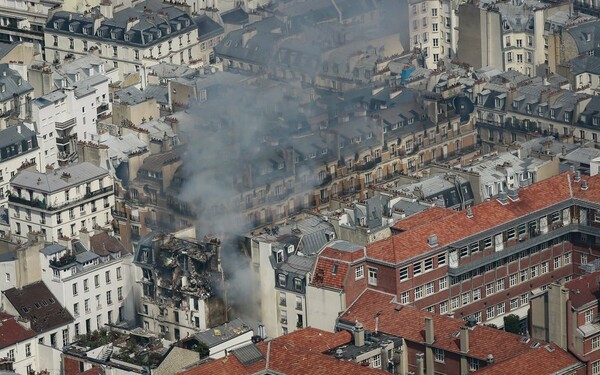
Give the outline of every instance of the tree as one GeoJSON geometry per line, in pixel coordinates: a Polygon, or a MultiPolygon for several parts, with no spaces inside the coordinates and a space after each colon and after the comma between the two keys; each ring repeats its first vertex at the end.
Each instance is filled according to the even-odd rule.
{"type": "Polygon", "coordinates": [[[510,314],[504,317],[504,330],[507,332],[518,334],[520,333],[520,319],[517,315],[513,314],[510,314]]]}

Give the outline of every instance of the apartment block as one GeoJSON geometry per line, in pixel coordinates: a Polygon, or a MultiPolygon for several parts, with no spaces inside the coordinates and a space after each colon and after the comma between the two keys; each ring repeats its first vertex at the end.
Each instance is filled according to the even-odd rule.
{"type": "Polygon", "coordinates": [[[40,262],[42,273],[42,279],[58,300],[70,313],[74,318],[74,328],[71,334],[71,341],[76,341],[78,336],[90,334],[94,331],[103,329],[107,326],[116,325],[135,321],[133,286],[133,281],[130,275],[132,256],[116,238],[110,236],[105,232],[93,233],[81,232],[79,241],[69,242],[65,246],[57,243],[48,245],[40,251],[40,262]]]}
{"type": "Polygon", "coordinates": [[[82,229],[105,228],[111,228],[111,211],[114,205],[113,179],[106,170],[97,167],[90,163],[82,162],[59,169],[49,170],[43,173],[31,170],[22,170],[10,181],[9,211],[11,234],[15,239],[25,239],[30,232],[41,232],[48,241],[52,242],[64,237],[77,237],[82,229]]]}
{"type": "Polygon", "coordinates": [[[533,289],[544,288],[558,280],[569,281],[580,263],[581,252],[594,254],[597,244],[596,195],[597,183],[595,178],[581,176],[577,173],[565,173],[520,189],[502,193],[496,198],[459,212],[436,208],[416,214],[395,224],[398,233],[386,239],[361,247],[341,246],[327,247],[319,254],[308,291],[324,301],[332,301],[334,306],[324,307],[317,312],[329,330],[332,326],[332,317],[348,306],[367,288],[395,295],[400,304],[409,305],[435,313],[460,317],[474,322],[504,326],[503,317],[508,314],[516,314],[523,320],[522,329],[524,333],[527,328],[526,320],[533,289]]]}
{"type": "Polygon", "coordinates": [[[44,30],[46,61],[62,62],[67,56],[84,56],[90,53],[97,55],[119,71],[119,77],[121,81],[130,74],[136,74],[144,67],[154,65],[160,61],[196,66],[200,66],[197,60],[201,53],[200,38],[195,20],[184,11],[172,5],[166,6],[161,2],[149,0],[130,7],[122,6],[118,8],[110,2],[104,1],[98,6],[83,14],[63,11],[56,12],[49,18],[44,30]]]}

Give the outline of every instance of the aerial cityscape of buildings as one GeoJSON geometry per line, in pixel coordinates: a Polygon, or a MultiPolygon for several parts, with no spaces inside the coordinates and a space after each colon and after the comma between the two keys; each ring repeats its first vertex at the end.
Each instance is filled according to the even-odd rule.
{"type": "Polygon", "coordinates": [[[449,1],[445,0],[169,0],[0,0],[0,375],[346,374],[449,375],[481,374],[600,375],[600,98],[600,5],[590,1],[510,0],[449,1]]]}

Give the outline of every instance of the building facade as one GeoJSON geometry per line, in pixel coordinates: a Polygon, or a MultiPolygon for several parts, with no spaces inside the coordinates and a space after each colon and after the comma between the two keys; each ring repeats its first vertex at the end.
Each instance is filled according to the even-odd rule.
{"type": "Polygon", "coordinates": [[[112,218],[111,211],[114,206],[113,179],[108,172],[89,163],[85,162],[71,165],[62,169],[52,170],[42,173],[30,170],[23,170],[12,179],[10,184],[9,211],[11,230],[11,235],[18,239],[25,239],[28,233],[35,232],[41,232],[48,241],[55,241],[64,237],[77,237],[82,229],[90,229],[105,227],[110,228],[112,218]]]}

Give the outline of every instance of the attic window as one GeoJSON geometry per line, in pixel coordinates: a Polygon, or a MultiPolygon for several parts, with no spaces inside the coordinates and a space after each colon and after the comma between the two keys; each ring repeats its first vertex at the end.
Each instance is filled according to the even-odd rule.
{"type": "Polygon", "coordinates": [[[127,41],[131,40],[130,39],[130,35],[129,34],[125,34],[124,36],[124,40],[127,41]]]}
{"type": "Polygon", "coordinates": [[[569,112],[565,112],[564,115],[564,121],[568,122],[571,121],[571,113],[569,112]]]}
{"type": "Polygon", "coordinates": [[[335,275],[337,274],[339,266],[337,265],[339,264],[334,264],[332,268],[332,274],[335,275]]]}
{"type": "Polygon", "coordinates": [[[69,30],[70,32],[74,32],[75,30],[75,28],[73,24],[70,24],[69,26],[69,30]]]}
{"type": "Polygon", "coordinates": [[[29,311],[30,310],[26,307],[23,307],[22,310],[24,313],[28,313],[29,311]]]}
{"type": "Polygon", "coordinates": [[[55,29],[58,29],[59,27],[59,25],[57,21],[55,21],[54,24],[53,23],[55,29]]]}

